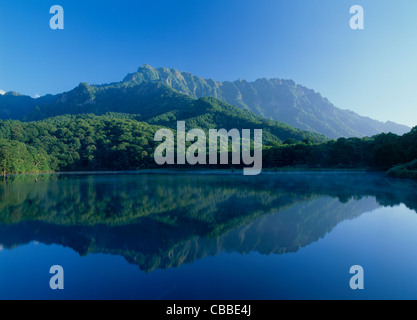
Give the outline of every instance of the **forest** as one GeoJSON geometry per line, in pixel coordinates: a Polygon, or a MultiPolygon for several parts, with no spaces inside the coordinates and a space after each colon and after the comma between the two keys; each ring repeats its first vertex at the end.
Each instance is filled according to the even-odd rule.
{"type": "MultiPolygon", "coordinates": [[[[108,113],[104,115],[83,114],[79,115],[65,115],[32,122],[23,122],[15,120],[0,121],[0,169],[2,174],[71,171],[137,170],[144,169],[161,168],[154,162],[153,153],[156,147],[153,137],[156,131],[173,120],[171,116],[169,120],[163,117],[155,118],[147,122],[140,121],[140,116],[116,113],[108,113]]],[[[394,177],[415,177],[417,165],[417,126],[411,132],[401,136],[390,133],[366,138],[342,138],[335,140],[314,139],[307,137],[301,141],[302,136],[280,140],[272,134],[265,138],[263,150],[263,168],[271,168],[302,167],[320,169],[332,168],[339,169],[363,169],[384,171],[394,177]]],[[[195,118],[192,124],[205,130],[206,126],[199,120],[195,118]]],[[[215,168],[226,168],[220,165],[215,168]]],[[[239,169],[238,165],[232,168],[239,169]]]]}

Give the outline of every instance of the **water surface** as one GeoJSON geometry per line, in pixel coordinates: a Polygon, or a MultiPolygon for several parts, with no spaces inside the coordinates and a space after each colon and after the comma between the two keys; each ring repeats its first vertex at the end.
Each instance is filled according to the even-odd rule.
{"type": "Polygon", "coordinates": [[[276,299],[417,299],[417,219],[416,182],[391,179],[379,174],[359,173],[265,173],[256,177],[246,177],[239,174],[176,173],[172,174],[107,173],[103,174],[73,174],[26,176],[16,176],[0,183],[0,299],[276,299]],[[349,268],[354,265],[362,265],[365,271],[365,290],[355,291],[349,287],[349,268]],[[49,267],[61,264],[65,273],[65,289],[53,291],[49,287],[49,267]]]}

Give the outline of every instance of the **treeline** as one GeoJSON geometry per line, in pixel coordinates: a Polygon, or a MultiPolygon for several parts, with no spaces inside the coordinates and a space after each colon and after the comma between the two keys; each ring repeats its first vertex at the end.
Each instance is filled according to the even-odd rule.
{"type": "MultiPolygon", "coordinates": [[[[153,156],[155,148],[154,135],[163,123],[155,120],[153,125],[141,121],[139,116],[110,113],[100,116],[89,114],[60,116],[36,122],[0,121],[0,170],[2,174],[52,171],[123,170],[135,170],[149,168],[157,168],[153,156]]],[[[263,161],[263,168],[276,168],[302,166],[317,168],[366,168],[386,171],[396,166],[405,164],[417,159],[417,126],[410,133],[400,136],[393,134],[382,134],[369,138],[357,138],[332,140],[324,143],[316,143],[311,139],[297,140],[293,138],[287,139],[284,143],[274,142],[272,138],[264,144],[263,161]]],[[[195,124],[201,127],[202,120],[195,124]]],[[[414,166],[405,166],[409,170],[414,166]]]]}
{"type": "Polygon", "coordinates": [[[417,126],[410,133],[400,136],[391,133],[378,135],[371,138],[341,138],[337,140],[332,140],[326,143],[318,144],[287,141],[285,145],[270,147],[264,151],[264,167],[309,166],[307,167],[340,168],[366,168],[385,171],[400,164],[405,164],[417,159],[417,126]]]}
{"type": "Polygon", "coordinates": [[[51,171],[50,161],[51,157],[46,152],[43,148],[36,148],[15,140],[8,140],[0,138],[0,174],[6,175],[8,173],[40,172],[47,171],[51,171]]]}
{"type": "Polygon", "coordinates": [[[153,139],[154,133],[160,128],[120,115],[108,115],[101,116],[88,115],[72,116],[61,116],[37,122],[24,123],[19,121],[0,121],[0,169],[3,174],[10,173],[17,173],[55,171],[93,170],[124,170],[145,168],[152,164],[150,156],[155,148],[153,139]]]}

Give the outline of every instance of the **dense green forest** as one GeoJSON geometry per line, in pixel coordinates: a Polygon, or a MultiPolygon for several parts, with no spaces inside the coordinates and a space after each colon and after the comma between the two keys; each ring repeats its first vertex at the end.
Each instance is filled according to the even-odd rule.
{"type": "Polygon", "coordinates": [[[0,121],[0,168],[3,173],[16,173],[50,171],[91,170],[117,170],[138,169],[148,167],[152,162],[151,154],[154,148],[153,136],[158,128],[154,126],[118,115],[98,116],[88,115],[80,116],[64,116],[53,118],[38,122],[25,123],[18,121],[0,121]]]}
{"type": "Polygon", "coordinates": [[[269,148],[264,152],[264,163],[268,166],[280,167],[305,165],[311,167],[338,168],[367,168],[385,171],[400,164],[405,164],[417,159],[417,126],[410,133],[400,136],[393,134],[382,134],[369,138],[356,138],[332,140],[326,143],[320,144],[306,144],[293,142],[289,145],[278,146],[269,148]]]}
{"type": "MultiPolygon", "coordinates": [[[[99,116],[88,114],[73,116],[60,116],[36,122],[0,121],[0,170],[4,173],[16,173],[54,171],[94,170],[133,170],[157,167],[153,158],[153,153],[155,149],[154,136],[156,131],[162,127],[172,127],[176,126],[175,118],[182,115],[171,113],[148,119],[149,123],[138,121],[141,116],[109,113],[105,115],[99,116]]],[[[188,119],[187,127],[191,128],[196,127],[207,130],[217,124],[223,125],[227,128],[242,126],[246,128],[254,128],[258,126],[265,128],[264,141],[268,144],[281,144],[281,138],[295,139],[303,139],[307,141],[326,141],[325,137],[306,134],[301,131],[295,131],[289,127],[265,120],[254,121],[249,113],[244,117],[235,118],[233,113],[236,109],[229,110],[220,108],[216,104],[206,103],[201,108],[208,108],[203,115],[195,114],[188,119]]]]}
{"type": "MultiPolygon", "coordinates": [[[[0,121],[0,169],[3,174],[52,171],[119,170],[134,170],[158,167],[152,157],[155,149],[154,134],[161,127],[174,127],[176,120],[184,115],[169,112],[162,115],[148,119],[148,123],[139,121],[141,116],[111,113],[99,116],[90,114],[60,116],[34,122],[0,121]]],[[[417,159],[417,128],[402,136],[391,134],[382,134],[369,138],[341,138],[337,140],[313,139],[312,136],[292,135],[293,131],[279,125],[275,122],[266,120],[262,123],[257,123],[248,112],[248,118],[233,118],[233,111],[209,102],[201,104],[205,111],[190,116],[187,126],[202,128],[206,130],[214,125],[224,125],[227,129],[231,126],[253,128],[257,125],[265,128],[264,141],[263,168],[276,168],[302,166],[313,168],[363,168],[386,171],[390,169],[390,176],[406,177],[414,175],[415,165],[413,161],[417,159]],[[288,138],[283,142],[282,137],[288,138]]]]}

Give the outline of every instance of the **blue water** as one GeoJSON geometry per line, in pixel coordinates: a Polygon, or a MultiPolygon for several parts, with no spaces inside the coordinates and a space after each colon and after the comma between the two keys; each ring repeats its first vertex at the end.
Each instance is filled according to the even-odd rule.
{"type": "Polygon", "coordinates": [[[254,181],[238,176],[168,175],[89,175],[49,177],[36,181],[8,181],[0,190],[4,196],[0,207],[0,299],[267,299],[417,299],[417,216],[415,210],[415,183],[410,181],[389,180],[382,176],[367,174],[267,174],[254,181]],[[50,290],[49,267],[60,264],[64,270],[64,290],[50,290]],[[364,290],[352,290],[349,285],[350,277],[349,270],[354,264],[364,267],[364,290]],[[114,214],[100,212],[110,203],[114,214]]]}

